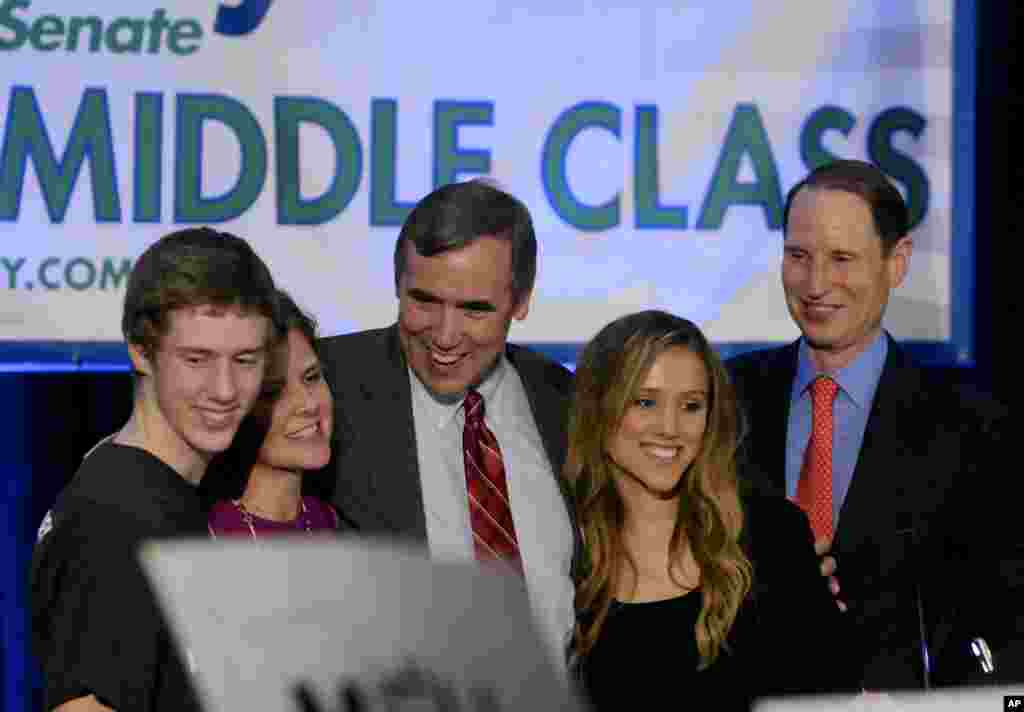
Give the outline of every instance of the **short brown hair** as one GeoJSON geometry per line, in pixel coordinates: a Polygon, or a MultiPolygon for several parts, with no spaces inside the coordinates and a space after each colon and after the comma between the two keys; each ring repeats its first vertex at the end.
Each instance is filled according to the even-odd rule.
{"type": "Polygon", "coordinates": [[[419,254],[426,257],[461,248],[484,236],[490,236],[509,241],[512,249],[512,296],[517,305],[532,290],[536,276],[537,244],[531,217],[525,205],[513,196],[480,178],[466,182],[449,184],[436,189],[417,204],[405,220],[395,245],[394,260],[395,285],[397,290],[406,266],[405,242],[410,243],[419,254]]]}
{"type": "Polygon", "coordinates": [[[863,199],[871,211],[875,230],[881,240],[884,254],[888,254],[898,241],[907,235],[909,228],[909,213],[905,202],[899,191],[878,167],[865,161],[848,159],[835,161],[818,167],[791,188],[786,197],[783,219],[783,231],[787,232],[791,205],[798,192],[804,188],[811,188],[819,190],[837,190],[851,193],[863,199]]]}
{"type": "Polygon", "coordinates": [[[252,312],[269,317],[280,334],[281,328],[273,279],[266,265],[245,240],[231,234],[203,227],[185,229],[168,234],[144,251],[133,267],[128,279],[122,319],[122,332],[128,343],[140,346],[149,357],[159,348],[160,340],[169,327],[169,314],[176,309],[205,305],[236,307],[246,313],[252,312]]]}

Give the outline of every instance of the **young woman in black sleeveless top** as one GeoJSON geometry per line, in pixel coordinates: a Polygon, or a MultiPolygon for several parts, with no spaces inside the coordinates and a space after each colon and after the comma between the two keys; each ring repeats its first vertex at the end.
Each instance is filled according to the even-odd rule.
{"type": "Polygon", "coordinates": [[[809,526],[803,512],[783,498],[740,493],[736,459],[741,423],[733,390],[718,357],[694,323],[664,312],[648,311],[624,317],[606,326],[587,346],[577,367],[566,474],[573,489],[587,556],[577,587],[578,622],[574,643],[574,668],[596,709],[671,708],[673,696],[681,707],[710,704],[716,709],[747,709],[756,698],[772,695],[851,689],[854,676],[829,661],[828,651],[843,645],[840,615],[819,572],[809,526]]]}

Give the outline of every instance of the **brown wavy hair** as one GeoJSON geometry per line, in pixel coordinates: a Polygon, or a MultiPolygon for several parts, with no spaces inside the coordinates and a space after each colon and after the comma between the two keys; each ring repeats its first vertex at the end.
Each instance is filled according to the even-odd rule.
{"type": "Polygon", "coordinates": [[[607,443],[620,426],[625,411],[657,357],[669,348],[682,347],[697,355],[706,367],[709,381],[708,414],[702,446],[675,490],[681,495],[670,545],[669,576],[674,563],[681,562],[688,546],[700,570],[703,603],[694,629],[700,658],[699,670],[711,665],[727,645],[727,635],[752,584],[752,566],[739,541],[744,522],[736,471],[740,418],[735,393],[721,361],[694,323],[666,312],[651,310],[625,316],[604,327],[586,346],[577,365],[574,396],[569,420],[569,450],[564,472],[572,488],[579,527],[584,538],[586,558],[577,582],[574,654],[584,657],[596,643],[624,574],[624,566],[630,566],[635,577],[637,568],[623,542],[625,507],[614,480],[618,467],[607,454],[607,443]]]}
{"type": "MultiPolygon", "coordinates": [[[[272,347],[270,354],[273,363],[268,365],[260,394],[250,413],[243,419],[235,436],[227,449],[214,455],[207,467],[198,491],[208,507],[220,500],[232,500],[241,497],[247,484],[250,473],[257,463],[261,447],[271,425],[273,407],[284,386],[276,381],[275,372],[285,372],[287,365],[287,353],[272,347]]],[[[317,320],[298,306],[290,294],[283,290],[276,290],[274,294],[276,301],[276,312],[280,325],[277,345],[287,340],[289,331],[298,330],[311,346],[319,360],[317,320]]],[[[309,478],[303,478],[303,487],[305,492],[309,478]]]]}

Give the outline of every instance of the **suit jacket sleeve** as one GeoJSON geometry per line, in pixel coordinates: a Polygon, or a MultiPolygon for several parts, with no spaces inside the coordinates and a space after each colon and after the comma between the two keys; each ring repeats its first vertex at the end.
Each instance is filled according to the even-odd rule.
{"type": "Polygon", "coordinates": [[[758,631],[751,651],[756,657],[752,664],[760,679],[758,687],[762,695],[839,692],[858,689],[859,676],[849,657],[849,631],[846,621],[834,602],[825,578],[820,575],[818,558],[813,549],[813,536],[805,514],[782,497],[763,495],[748,500],[747,512],[750,549],[755,578],[752,605],[758,631]]]}
{"type": "Polygon", "coordinates": [[[961,397],[961,403],[971,405],[971,412],[982,417],[963,418],[961,428],[962,446],[965,465],[956,488],[955,507],[950,508],[944,530],[949,538],[957,538],[964,565],[948,585],[958,596],[951,608],[955,629],[948,643],[936,652],[935,683],[940,684],[1024,683],[1024,614],[1020,603],[1024,596],[1024,537],[1021,533],[1018,499],[1008,495],[998,481],[1010,460],[1009,421],[1008,410],[989,400],[979,400],[977,394],[969,393],[961,397]],[[969,653],[971,637],[985,638],[995,655],[996,671],[985,675],[969,653]]]}

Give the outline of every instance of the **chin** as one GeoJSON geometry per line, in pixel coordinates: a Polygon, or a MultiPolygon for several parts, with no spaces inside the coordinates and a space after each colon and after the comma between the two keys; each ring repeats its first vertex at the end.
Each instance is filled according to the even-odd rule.
{"type": "Polygon", "coordinates": [[[829,335],[822,330],[807,329],[803,331],[803,335],[809,346],[818,351],[830,351],[838,348],[838,339],[829,335]]]}
{"type": "Polygon", "coordinates": [[[461,398],[465,394],[471,384],[467,381],[438,380],[422,381],[427,390],[437,399],[444,402],[453,401],[461,398]]]}
{"type": "Polygon", "coordinates": [[[188,440],[188,445],[193,449],[211,456],[223,452],[229,448],[236,432],[232,431],[229,435],[219,435],[204,434],[197,437],[193,437],[188,440]]]}
{"type": "Polygon", "coordinates": [[[318,470],[328,465],[330,461],[330,456],[329,452],[326,456],[317,458],[310,461],[303,469],[310,470],[318,470]]]}
{"type": "Polygon", "coordinates": [[[453,383],[446,380],[441,382],[435,382],[428,384],[428,389],[440,396],[445,397],[457,396],[465,391],[467,387],[460,383],[453,383]]]}
{"type": "Polygon", "coordinates": [[[329,448],[323,448],[307,454],[303,458],[303,462],[299,467],[304,470],[317,470],[326,466],[330,462],[331,452],[329,448]]]}
{"type": "Polygon", "coordinates": [[[671,499],[679,495],[680,481],[670,484],[665,483],[649,484],[647,486],[648,491],[658,499],[671,499]]]}
{"type": "Polygon", "coordinates": [[[638,476],[626,470],[627,477],[639,485],[642,490],[648,494],[658,499],[670,499],[678,495],[680,486],[682,481],[682,477],[674,477],[670,478],[654,476],[638,476]]]}

